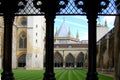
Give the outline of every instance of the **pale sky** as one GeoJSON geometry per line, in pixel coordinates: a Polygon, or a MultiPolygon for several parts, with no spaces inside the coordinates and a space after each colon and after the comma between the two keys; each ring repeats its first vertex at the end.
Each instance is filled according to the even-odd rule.
{"type": "MultiPolygon", "coordinates": [[[[87,21],[86,16],[56,16],[55,22],[54,27],[55,25],[55,29],[54,29],[56,32],[56,26],[58,30],[59,29],[64,19],[65,19],[65,21],[66,25],[70,28],[71,32],[71,35],[72,33],[73,37],[76,37],[77,30],[79,34],[79,39],[82,40],[88,40],[88,24],[87,23],[88,19],[87,21]]],[[[99,17],[98,17],[97,21],[102,24],[104,25],[104,21],[107,20],[108,26],[110,31],[113,27],[114,26],[114,22],[115,16],[101,16],[99,17]]]]}

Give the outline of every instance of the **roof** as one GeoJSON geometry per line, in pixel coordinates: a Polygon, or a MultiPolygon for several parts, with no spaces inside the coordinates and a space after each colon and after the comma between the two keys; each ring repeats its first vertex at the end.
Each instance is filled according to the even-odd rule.
{"type": "Polygon", "coordinates": [[[88,48],[88,44],[54,44],[54,48],[58,48],[56,47],[61,48],[68,48],[70,45],[72,49],[73,48],[88,48]]]}
{"type": "Polygon", "coordinates": [[[58,33],[58,37],[68,37],[69,35],[68,34],[69,28],[65,23],[65,21],[63,21],[62,25],[61,25],[59,30],[58,33]]]}

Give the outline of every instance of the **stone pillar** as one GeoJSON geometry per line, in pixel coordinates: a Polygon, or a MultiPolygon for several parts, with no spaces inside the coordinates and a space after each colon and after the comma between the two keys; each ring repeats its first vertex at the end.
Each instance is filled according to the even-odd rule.
{"type": "Polygon", "coordinates": [[[4,46],[3,61],[3,70],[1,79],[4,80],[14,80],[13,74],[12,71],[12,34],[13,28],[12,28],[15,15],[14,15],[16,11],[17,13],[18,5],[18,1],[17,0],[13,0],[11,5],[11,1],[9,0],[3,0],[5,1],[1,1],[1,2],[2,7],[0,8],[4,10],[0,12],[3,12],[4,20],[4,46]]]}
{"type": "Polygon", "coordinates": [[[77,64],[75,59],[74,68],[77,68],[77,64]]]}
{"type": "Polygon", "coordinates": [[[88,21],[88,41],[89,45],[88,46],[88,62],[89,60],[88,65],[88,71],[86,80],[98,80],[96,69],[96,26],[97,28],[96,23],[97,23],[96,20],[98,15],[99,14],[97,13],[102,11],[102,9],[106,9],[109,3],[109,2],[108,0],[104,1],[105,3],[105,5],[101,4],[102,1],[100,0],[81,0],[82,3],[83,1],[83,4],[79,4],[80,1],[79,0],[74,0],[75,2],[75,4],[77,8],[81,8],[83,9],[82,11],[86,13],[88,21]],[[91,4],[96,3],[93,5],[91,4]]]}
{"type": "Polygon", "coordinates": [[[45,71],[43,80],[56,80],[55,77],[54,70],[54,66],[53,59],[54,57],[53,58],[54,54],[54,21],[56,14],[56,12],[59,12],[61,8],[65,8],[67,6],[65,5],[69,3],[68,2],[67,0],[63,0],[61,5],[59,0],[51,1],[53,0],[42,0],[41,3],[43,4],[38,4],[39,0],[34,0],[33,3],[34,7],[39,8],[40,8],[41,12],[45,13],[46,23],[46,46],[45,44],[46,48],[46,53],[45,57],[46,59],[46,63],[47,65],[45,67],[45,71]]]}
{"type": "Polygon", "coordinates": [[[12,31],[13,27],[12,29],[14,18],[14,17],[12,13],[8,13],[4,14],[4,46],[3,61],[3,70],[1,79],[4,80],[14,80],[13,74],[12,71],[12,31]]]}
{"type": "Polygon", "coordinates": [[[63,52],[63,68],[67,67],[65,65],[65,60],[64,49],[63,52]]]}
{"type": "Polygon", "coordinates": [[[47,14],[45,15],[46,21],[46,57],[45,55],[46,59],[46,64],[47,64],[45,69],[44,78],[43,80],[55,80],[54,67],[53,69],[54,65],[53,60],[54,53],[53,55],[54,51],[54,21],[55,15],[53,14],[47,14]]]}
{"type": "Polygon", "coordinates": [[[98,80],[96,69],[96,25],[97,21],[96,23],[97,15],[92,13],[88,13],[87,17],[88,19],[88,35],[89,33],[88,37],[89,35],[88,40],[89,40],[88,44],[89,42],[88,49],[89,47],[88,52],[88,71],[86,80],[98,80]]]}
{"type": "Polygon", "coordinates": [[[116,17],[115,27],[114,40],[114,68],[115,66],[114,71],[115,71],[114,74],[114,80],[119,80],[118,77],[118,62],[119,58],[118,60],[120,52],[119,50],[120,48],[119,44],[120,44],[119,40],[120,42],[120,32],[119,19],[120,18],[116,17]]]}
{"type": "Polygon", "coordinates": [[[114,80],[120,80],[120,65],[118,65],[120,62],[120,57],[119,59],[120,55],[120,50],[119,52],[120,46],[120,1],[118,0],[116,0],[115,2],[117,13],[118,11],[119,16],[117,16],[114,24],[115,28],[114,42],[114,80]]]}
{"type": "Polygon", "coordinates": [[[77,56],[75,54],[75,57],[74,68],[77,68],[77,59],[76,61],[77,56]]]}

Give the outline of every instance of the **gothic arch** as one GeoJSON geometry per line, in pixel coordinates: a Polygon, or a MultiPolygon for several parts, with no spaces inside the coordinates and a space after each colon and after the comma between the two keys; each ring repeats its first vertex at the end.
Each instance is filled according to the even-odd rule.
{"type": "Polygon", "coordinates": [[[17,59],[24,54],[28,53],[26,52],[28,51],[18,51],[17,55],[17,59]]]}
{"type": "Polygon", "coordinates": [[[27,37],[26,32],[22,31],[19,35],[19,41],[18,39],[19,45],[18,47],[21,49],[23,49],[27,48],[27,37]]]}
{"type": "Polygon", "coordinates": [[[26,54],[22,54],[18,59],[17,63],[18,61],[18,67],[25,67],[26,65],[26,54]]]}
{"type": "Polygon", "coordinates": [[[74,65],[75,62],[75,59],[73,55],[70,53],[66,56],[65,61],[65,66],[68,67],[74,67],[75,63],[74,65]]]}
{"type": "Polygon", "coordinates": [[[54,67],[63,67],[63,56],[58,52],[57,51],[54,55],[54,67]]]}
{"type": "Polygon", "coordinates": [[[80,52],[77,57],[76,60],[76,66],[79,67],[83,67],[84,61],[84,53],[82,52],[80,52]]]}

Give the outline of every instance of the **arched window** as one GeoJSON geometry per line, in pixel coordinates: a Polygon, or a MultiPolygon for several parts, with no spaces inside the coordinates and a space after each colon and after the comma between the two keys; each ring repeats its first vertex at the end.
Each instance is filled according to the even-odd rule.
{"type": "Polygon", "coordinates": [[[83,67],[84,59],[84,54],[82,52],[78,54],[76,62],[77,63],[77,67],[83,67]]]}
{"type": "Polygon", "coordinates": [[[20,35],[19,42],[19,48],[24,48],[22,49],[27,48],[27,40],[25,32],[24,32],[20,35]]]}
{"type": "Polygon", "coordinates": [[[74,67],[74,63],[75,61],[73,55],[71,53],[67,55],[66,59],[65,63],[66,61],[66,67],[74,67]]]}
{"type": "Polygon", "coordinates": [[[54,67],[63,67],[63,58],[60,53],[56,52],[54,55],[54,67]]]}
{"type": "Polygon", "coordinates": [[[26,54],[21,55],[18,59],[18,67],[25,67],[26,63],[26,54]]]}

